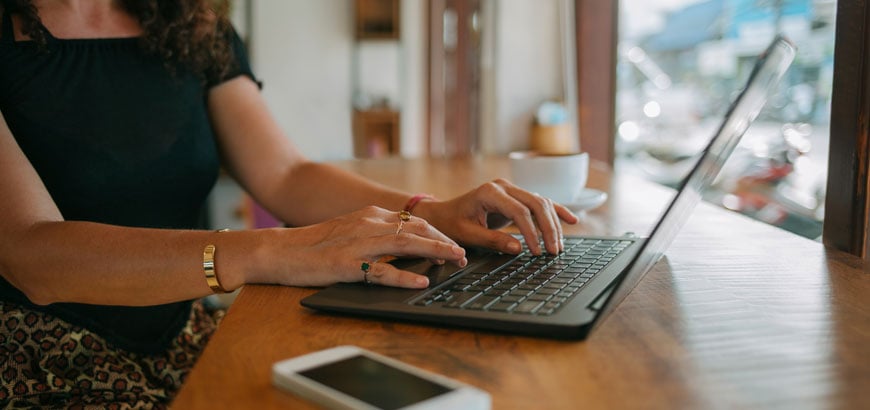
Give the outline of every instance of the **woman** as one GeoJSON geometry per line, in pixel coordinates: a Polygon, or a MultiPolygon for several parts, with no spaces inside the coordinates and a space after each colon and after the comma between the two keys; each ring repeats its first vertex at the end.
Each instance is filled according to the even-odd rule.
{"type": "Polygon", "coordinates": [[[141,407],[166,406],[217,324],[195,299],[252,283],[310,286],[363,281],[390,286],[425,288],[428,279],[377,261],[386,255],[412,256],[465,265],[464,250],[456,244],[483,246],[517,254],[521,245],[511,236],[488,228],[487,219],[513,220],[535,253],[561,251],[561,220],[573,224],[577,220],[567,209],[501,180],[487,183],[464,195],[447,201],[395,191],[329,166],[308,161],[291,144],[268,113],[240,43],[222,10],[214,10],[208,0],[65,0],[2,0],[0,27],[0,193],[0,317],[3,321],[0,333],[0,403],[8,405],[105,405],[112,403],[141,407]],[[198,230],[200,212],[221,166],[261,204],[294,228],[224,232],[198,230]]]}

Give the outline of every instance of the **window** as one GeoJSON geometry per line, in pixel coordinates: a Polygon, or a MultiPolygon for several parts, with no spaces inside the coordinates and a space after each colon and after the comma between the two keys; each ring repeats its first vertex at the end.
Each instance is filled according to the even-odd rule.
{"type": "Polygon", "coordinates": [[[634,173],[666,185],[677,185],[691,166],[749,73],[755,58],[778,32],[797,43],[799,54],[777,93],[749,130],[706,199],[711,202],[810,238],[821,238],[824,212],[834,52],[834,26],[837,4],[832,0],[621,0],[619,6],[620,29],[617,62],[615,165],[618,171],[634,173]]]}

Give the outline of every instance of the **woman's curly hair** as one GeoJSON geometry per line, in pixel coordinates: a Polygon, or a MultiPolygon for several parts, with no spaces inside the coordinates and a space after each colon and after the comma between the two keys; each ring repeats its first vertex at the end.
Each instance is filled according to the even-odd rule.
{"type": "MultiPolygon", "coordinates": [[[[145,52],[158,56],[166,63],[168,68],[186,67],[204,79],[218,77],[230,70],[233,58],[230,42],[232,29],[228,17],[228,4],[226,0],[120,0],[124,9],[137,19],[143,30],[141,46],[145,52]]],[[[47,44],[47,35],[32,0],[0,0],[0,10],[5,9],[5,13],[16,13],[21,16],[22,23],[21,32],[37,43],[43,45],[47,44]]]]}

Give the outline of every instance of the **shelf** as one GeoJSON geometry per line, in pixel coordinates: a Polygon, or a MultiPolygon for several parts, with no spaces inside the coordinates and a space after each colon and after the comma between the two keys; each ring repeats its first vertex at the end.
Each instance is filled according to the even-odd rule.
{"type": "Polygon", "coordinates": [[[400,37],[400,0],[356,0],[355,4],[356,8],[356,25],[355,30],[357,39],[394,39],[398,40],[400,37]]]}
{"type": "Polygon", "coordinates": [[[376,110],[354,110],[353,117],[354,155],[358,158],[376,158],[400,154],[400,116],[398,111],[383,109],[376,110]]]}

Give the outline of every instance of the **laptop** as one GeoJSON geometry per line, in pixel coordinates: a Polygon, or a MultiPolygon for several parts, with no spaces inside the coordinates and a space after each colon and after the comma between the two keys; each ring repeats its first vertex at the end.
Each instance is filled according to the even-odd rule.
{"type": "Polygon", "coordinates": [[[321,311],[364,316],[560,339],[585,339],[627,295],[661,257],[702,197],[703,192],[709,188],[752,121],[756,118],[794,58],[796,48],[787,40],[778,36],[759,58],[750,75],[746,86],[729,108],[720,126],[647,238],[588,236],[566,236],[565,251],[558,255],[532,255],[526,250],[519,255],[508,255],[491,251],[471,250],[467,251],[468,265],[463,268],[446,265],[434,265],[425,260],[411,259],[393,261],[398,267],[428,276],[431,284],[426,290],[412,290],[351,283],[330,286],[302,300],[302,306],[321,311]]]}

